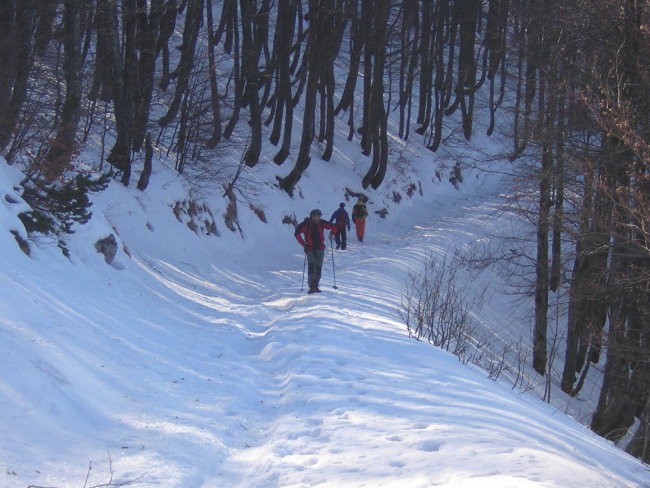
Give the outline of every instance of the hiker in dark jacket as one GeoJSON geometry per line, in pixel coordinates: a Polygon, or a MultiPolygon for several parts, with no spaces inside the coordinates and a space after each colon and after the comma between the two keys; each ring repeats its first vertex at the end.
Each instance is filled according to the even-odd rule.
{"type": "Polygon", "coordinates": [[[350,231],[350,218],[345,208],[345,204],[342,202],[339,207],[332,215],[329,222],[336,225],[336,231],[335,235],[336,249],[346,250],[347,240],[347,233],[346,229],[350,231]]]}
{"type": "Polygon", "coordinates": [[[321,276],[321,271],[324,258],[325,241],[324,234],[324,229],[330,229],[330,240],[337,228],[328,222],[321,220],[322,213],[319,209],[315,209],[310,212],[310,218],[305,220],[296,227],[294,234],[297,240],[303,247],[305,252],[308,265],[308,276],[309,294],[316,293],[320,293],[319,284],[321,276]]]}

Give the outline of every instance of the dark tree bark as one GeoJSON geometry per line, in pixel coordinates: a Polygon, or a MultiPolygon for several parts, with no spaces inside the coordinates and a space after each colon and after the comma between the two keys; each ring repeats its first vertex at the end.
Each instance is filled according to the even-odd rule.
{"type": "MultiPolygon", "coordinates": [[[[647,464],[650,463],[650,395],[647,395],[644,407],[639,417],[640,421],[640,426],[626,450],[630,454],[640,459],[647,464]]],[[[649,371],[645,371],[646,379],[649,371]]],[[[648,390],[648,384],[644,390],[648,390]]]]}
{"type": "Polygon", "coordinates": [[[566,128],[565,119],[565,102],[563,94],[560,94],[557,111],[557,128],[554,136],[556,148],[555,153],[555,162],[553,174],[553,184],[554,188],[553,197],[554,204],[552,222],[552,253],[549,286],[550,290],[554,292],[558,291],[561,283],[562,263],[562,242],[564,219],[564,202],[565,182],[564,159],[565,158],[564,149],[566,142],[564,136],[566,128]]]}
{"type": "Polygon", "coordinates": [[[374,44],[371,37],[374,19],[373,4],[373,0],[361,0],[360,35],[364,41],[363,62],[363,85],[362,124],[359,130],[361,137],[360,146],[361,144],[362,154],[369,156],[372,151],[372,143],[370,122],[372,101],[373,57],[374,44]]]}
{"type": "Polygon", "coordinates": [[[137,63],[137,83],[134,89],[134,105],[135,111],[134,116],[132,149],[137,152],[142,148],[148,126],[154,86],[155,66],[157,55],[157,47],[161,26],[163,11],[162,0],[151,0],[149,9],[147,12],[147,0],[138,0],[137,4],[136,25],[137,30],[136,39],[136,45],[139,56],[137,63]]]}
{"type": "Polygon", "coordinates": [[[316,99],[319,84],[322,80],[324,71],[323,60],[329,60],[332,51],[336,45],[337,31],[331,28],[335,23],[334,16],[336,15],[335,0],[309,0],[309,13],[308,44],[304,54],[308,72],[307,77],[304,104],[303,127],[299,152],[297,156],[295,166],[286,177],[278,179],[281,188],[291,195],[295,185],[309,165],[311,160],[310,152],[314,133],[314,119],[316,112],[316,99]]]}
{"type": "Polygon", "coordinates": [[[335,83],[334,64],[339,53],[342,42],[346,24],[344,13],[344,4],[343,0],[332,0],[328,6],[329,12],[324,27],[327,33],[327,43],[322,48],[323,55],[320,78],[320,82],[322,89],[323,98],[322,117],[323,121],[321,127],[323,135],[322,140],[326,140],[326,146],[322,156],[322,160],[329,161],[333,152],[334,142],[335,117],[334,112],[334,97],[335,83]]]}
{"type": "Polygon", "coordinates": [[[268,34],[269,0],[262,0],[259,10],[255,10],[255,2],[251,0],[240,0],[242,21],[242,75],[245,81],[244,98],[245,105],[249,107],[250,114],[249,119],[251,130],[250,144],[244,156],[244,163],[250,167],[255,166],[259,160],[262,144],[262,130],[261,109],[258,90],[260,86],[259,64],[263,46],[267,42],[268,34]]]}
{"type": "MultiPolygon", "coordinates": [[[[415,130],[419,134],[424,134],[429,126],[431,114],[431,108],[433,87],[431,48],[432,29],[437,34],[440,28],[440,24],[434,24],[432,18],[434,5],[432,0],[422,0],[422,26],[419,51],[420,59],[419,96],[419,108],[416,122],[420,126],[415,130]]],[[[448,3],[449,0],[443,0],[436,7],[438,14],[443,7],[442,4],[448,3]]]]}
{"type": "Polygon", "coordinates": [[[37,56],[43,56],[52,36],[52,29],[60,2],[60,0],[36,0],[37,15],[36,30],[34,36],[34,51],[37,56]]]}
{"type": "Polygon", "coordinates": [[[101,0],[111,20],[107,29],[111,46],[112,84],[116,129],[116,140],[107,158],[109,163],[122,172],[121,182],[128,187],[131,174],[131,149],[133,132],[134,92],[136,84],[137,68],[136,61],[137,5],[136,0],[123,0],[122,7],[122,32],[123,43],[121,47],[117,31],[117,14],[114,3],[109,0],[101,0]]]}
{"type": "Polygon", "coordinates": [[[417,47],[417,41],[420,35],[420,26],[417,2],[404,2],[401,7],[402,25],[401,23],[400,42],[399,85],[398,89],[399,93],[398,105],[399,109],[399,124],[398,135],[405,140],[408,140],[410,129],[410,120],[413,100],[412,95],[413,86],[415,75],[415,69],[418,64],[417,47]]]}
{"type": "Polygon", "coordinates": [[[137,188],[141,191],[144,191],[148,186],[152,172],[153,147],[151,142],[151,138],[148,133],[145,140],[145,155],[143,169],[137,184],[137,188]]]}
{"type": "Polygon", "coordinates": [[[361,57],[365,42],[358,10],[358,2],[352,2],[347,5],[346,11],[350,22],[350,49],[349,68],[345,85],[339,101],[334,112],[335,116],[341,111],[349,111],[349,116],[348,123],[349,129],[348,140],[352,140],[355,131],[354,116],[354,95],[357,84],[359,69],[361,65],[361,57]]]}
{"type": "MultiPolygon", "coordinates": [[[[506,51],[506,39],[508,24],[508,2],[504,0],[491,0],[489,5],[485,37],[486,56],[488,57],[487,77],[489,81],[489,100],[490,122],[487,131],[487,136],[492,135],[495,128],[495,115],[499,104],[495,98],[497,73],[501,65],[505,70],[505,65],[502,61],[506,51]]],[[[501,76],[500,95],[501,100],[505,90],[505,76],[501,76]]]]}
{"type": "Polygon", "coordinates": [[[541,167],[539,177],[539,195],[536,243],[537,247],[535,265],[535,318],[533,340],[533,367],[541,376],[546,373],[547,359],[547,339],[549,292],[549,235],[551,199],[551,183],[553,174],[554,158],[553,151],[554,143],[556,113],[555,98],[550,101],[545,111],[544,122],[545,135],[542,148],[541,161],[541,167]]]}
{"type": "MultiPolygon", "coordinates": [[[[445,26],[450,22],[449,16],[450,12],[449,4],[446,0],[445,2],[439,2],[434,12],[435,24],[436,26],[435,35],[433,39],[432,63],[435,67],[436,71],[433,88],[434,92],[433,109],[433,126],[431,138],[427,147],[433,151],[437,150],[442,140],[443,122],[444,113],[451,95],[451,91],[452,81],[450,75],[450,68],[445,69],[446,47],[447,42],[455,40],[455,28],[448,33],[445,26]]],[[[424,133],[425,125],[416,130],[419,133],[424,133]]],[[[449,61],[449,66],[453,65],[453,61],[449,61]]]]}
{"type": "Polygon", "coordinates": [[[176,84],[174,97],[166,114],[159,119],[159,124],[164,127],[171,123],[176,118],[183,97],[187,91],[194,62],[196,48],[196,44],[203,16],[203,0],[188,0],[188,4],[182,36],[182,44],[180,50],[180,59],[177,67],[174,73],[176,80],[176,84]]]}
{"type": "Polygon", "coordinates": [[[91,100],[99,99],[105,102],[110,102],[113,98],[113,75],[116,69],[116,48],[114,44],[119,41],[114,38],[116,29],[115,24],[117,21],[116,14],[109,4],[106,0],[97,0],[97,5],[95,18],[96,30],[96,53],[94,77],[90,91],[89,96],[91,100]]]}
{"type": "Polygon", "coordinates": [[[536,70],[535,52],[537,39],[536,29],[530,25],[535,22],[535,14],[530,10],[535,10],[535,6],[530,8],[528,0],[522,0],[516,16],[516,37],[518,45],[517,66],[517,82],[513,132],[514,151],[511,159],[516,159],[523,153],[527,146],[530,135],[530,120],[532,108],[532,102],[535,94],[536,84],[535,74],[536,70]]]}
{"type": "Polygon", "coordinates": [[[460,102],[463,131],[464,135],[467,140],[471,139],[473,120],[474,95],[478,87],[476,82],[475,41],[480,4],[480,0],[462,0],[455,2],[454,8],[458,10],[455,16],[459,24],[460,42],[458,68],[458,79],[456,89],[456,95],[460,102]]]}
{"type": "Polygon", "coordinates": [[[275,35],[274,52],[276,56],[277,70],[276,92],[274,98],[275,109],[274,113],[273,126],[270,137],[271,144],[277,145],[280,139],[284,119],[284,135],[282,139],[282,145],[273,160],[276,164],[281,165],[289,155],[293,123],[293,104],[291,88],[291,49],[294,39],[295,26],[298,21],[296,17],[297,9],[294,0],[279,0],[277,20],[275,35]]]}
{"type": "Polygon", "coordinates": [[[232,56],[233,64],[232,75],[234,83],[233,106],[232,113],[226,126],[223,135],[225,139],[229,140],[238,122],[243,102],[244,81],[242,75],[242,53],[240,47],[239,17],[236,5],[227,11],[225,9],[226,5],[224,3],[224,15],[229,14],[230,18],[226,24],[227,34],[226,39],[232,46],[232,56]]]}
{"type": "Polygon", "coordinates": [[[0,70],[0,151],[4,150],[11,139],[14,130],[18,122],[20,110],[26,98],[29,73],[32,65],[32,32],[35,14],[34,0],[2,0],[0,4],[0,66],[3,66],[0,70]]]}
{"type": "Polygon", "coordinates": [[[178,8],[177,0],[167,0],[163,7],[160,29],[156,45],[157,45],[156,58],[161,54],[162,68],[162,73],[160,81],[160,88],[165,91],[168,87],[170,80],[169,53],[169,47],[168,43],[172,36],[175,28],[178,8]]]}
{"type": "MultiPolygon", "coordinates": [[[[314,128],[314,120],[318,82],[318,76],[317,69],[309,69],[307,77],[307,82],[304,105],[303,126],[300,146],[295,165],[291,171],[286,177],[278,179],[281,188],[292,196],[295,185],[301,177],[303,172],[308,168],[311,160],[310,152],[314,128]]],[[[317,62],[311,58],[310,67],[317,62]]]]}
{"type": "Polygon", "coordinates": [[[300,147],[294,167],[286,177],[282,178],[278,177],[280,187],[290,195],[293,195],[293,189],[310,163],[311,159],[310,152],[314,131],[314,119],[316,108],[316,97],[318,88],[320,61],[318,57],[320,44],[323,40],[323,33],[318,30],[321,20],[321,15],[326,15],[322,8],[327,0],[309,0],[309,13],[308,44],[304,54],[308,69],[304,104],[303,125],[300,147]]]}
{"type": "Polygon", "coordinates": [[[206,145],[209,149],[217,146],[221,139],[223,130],[222,126],[221,111],[221,105],[217,80],[217,73],[215,53],[215,45],[219,42],[215,34],[214,29],[213,11],[212,0],[206,0],[206,18],[208,26],[208,62],[212,116],[213,125],[212,134],[206,145]]]}
{"type": "Polygon", "coordinates": [[[52,181],[62,175],[69,164],[76,149],[75,137],[80,119],[81,101],[81,11],[84,7],[82,0],[64,0],[63,22],[64,36],[64,71],[66,91],[61,115],[55,138],[51,143],[46,159],[45,170],[45,176],[46,180],[52,181]]]}
{"type": "Polygon", "coordinates": [[[385,66],[386,30],[390,5],[389,0],[375,0],[372,10],[370,27],[372,34],[372,40],[367,40],[365,62],[372,67],[370,84],[364,82],[364,89],[369,90],[369,94],[364,96],[364,110],[368,115],[364,118],[363,135],[372,152],[372,164],[362,180],[362,184],[364,188],[371,186],[376,189],[381,185],[387,169],[388,155],[387,122],[384,100],[384,88],[383,79],[385,66]]]}
{"type": "MultiPolygon", "coordinates": [[[[607,202],[607,215],[611,226],[607,235],[609,249],[607,295],[609,331],[607,339],[607,360],[598,403],[591,422],[591,428],[600,435],[615,441],[623,437],[633,422],[639,402],[635,375],[639,374],[637,366],[647,360],[647,349],[639,347],[638,339],[642,328],[641,317],[645,318],[645,325],[650,317],[642,312],[647,305],[648,293],[634,293],[638,285],[630,287],[629,277],[635,275],[638,264],[635,253],[630,251],[631,237],[627,231],[628,223],[625,206],[620,204],[616,196],[620,189],[631,187],[629,178],[631,161],[629,151],[625,150],[619,140],[609,137],[604,144],[607,158],[603,167],[604,172],[600,189],[602,196],[607,202]],[[642,301],[637,303],[639,296],[642,301]]],[[[649,394],[646,389],[642,396],[649,394]]],[[[641,402],[645,403],[645,396],[641,402]]]]}

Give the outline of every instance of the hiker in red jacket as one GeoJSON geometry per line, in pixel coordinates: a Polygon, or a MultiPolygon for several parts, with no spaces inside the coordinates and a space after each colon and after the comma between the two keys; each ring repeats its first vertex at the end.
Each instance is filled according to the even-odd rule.
{"type": "Polygon", "coordinates": [[[306,219],[296,227],[294,234],[297,240],[304,248],[308,265],[308,276],[309,294],[316,293],[320,293],[319,284],[321,276],[321,271],[324,258],[325,241],[324,236],[324,229],[330,229],[330,240],[336,230],[336,226],[326,221],[321,220],[322,213],[319,209],[315,209],[310,212],[310,219],[306,219]]]}

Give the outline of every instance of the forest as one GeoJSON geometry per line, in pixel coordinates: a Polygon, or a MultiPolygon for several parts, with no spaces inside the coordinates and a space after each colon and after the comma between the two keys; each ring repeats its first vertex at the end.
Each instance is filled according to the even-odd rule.
{"type": "Polygon", "coordinates": [[[335,148],[335,120],[343,118],[349,127],[348,140],[357,135],[369,165],[360,183],[365,188],[380,188],[390,165],[388,113],[397,113],[399,139],[421,137],[433,153],[444,143],[445,124],[455,115],[465,139],[472,139],[478,115],[489,119],[488,136],[498,128],[508,131],[511,147],[507,158],[536,188],[530,220],[535,229],[531,293],[534,297],[533,368],[542,376],[554,375],[549,366],[548,331],[552,301],[559,292],[566,297],[566,352],[560,377],[563,391],[577,396],[592,366],[606,359],[598,404],[589,427],[614,442],[629,435],[628,452],[650,463],[650,56],[650,5],[640,0],[3,0],[0,4],[0,155],[26,172],[29,197],[46,219],[26,216],[26,227],[36,232],[56,225],[72,206],[54,200],[68,197],[82,206],[84,190],[93,184],[79,155],[87,144],[101,148],[103,170],[126,186],[132,185],[134,163],[143,168],[135,185],[146,192],[154,153],[172,155],[177,173],[222,179],[218,159],[223,146],[241,146],[242,163],[251,168],[258,164],[265,136],[274,147],[280,189],[291,195],[311,161],[310,152],[318,146],[323,161],[329,161],[335,148]],[[291,140],[300,140],[297,154],[290,154],[291,140]],[[303,120],[298,134],[293,126],[294,119],[303,120]],[[485,94],[486,103],[477,104],[477,93],[485,94]]]}

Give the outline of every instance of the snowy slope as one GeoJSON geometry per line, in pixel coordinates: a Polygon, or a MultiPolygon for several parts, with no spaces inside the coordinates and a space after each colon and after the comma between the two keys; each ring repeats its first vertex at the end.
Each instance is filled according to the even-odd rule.
{"type": "MultiPolygon", "coordinates": [[[[176,218],[171,208],[188,193],[180,178],[159,164],[149,189],[144,193],[116,184],[94,197],[93,220],[70,237],[71,260],[64,258],[52,242],[43,241],[24,256],[7,230],[21,228],[15,215],[25,208],[13,186],[21,176],[1,162],[0,189],[3,197],[0,212],[2,254],[0,308],[0,417],[0,486],[91,487],[108,483],[147,487],[542,487],[650,487],[649,469],[555,408],[512,388],[510,383],[489,381],[486,371],[463,365],[451,355],[409,337],[397,314],[407,272],[420,265],[427,250],[440,255],[480,239],[497,217],[494,213],[501,181],[469,169],[459,191],[435,178],[430,154],[408,154],[410,146],[394,144],[414,165],[380,192],[369,192],[371,211],[388,207],[386,220],[371,212],[364,244],[351,237],[348,251],[327,252],[320,296],[308,296],[300,290],[304,257],[282,216],[292,214],[300,218],[317,206],[328,216],[344,198],[343,187],[357,185],[366,161],[338,142],[340,150],[332,163],[314,162],[299,185],[299,197],[292,199],[264,182],[283,172],[265,158],[249,177],[257,180],[268,223],[261,223],[250,210],[240,209],[243,237],[226,229],[217,217],[220,237],[195,234],[176,218]],[[113,267],[106,264],[92,244],[113,232],[121,244],[113,267]],[[424,193],[394,204],[389,193],[410,179],[421,182],[424,193]],[[338,289],[332,287],[335,270],[338,289]]],[[[512,327],[512,317],[520,315],[502,297],[494,296],[486,322],[512,327]]],[[[219,218],[226,201],[207,198],[219,218]]]]}

